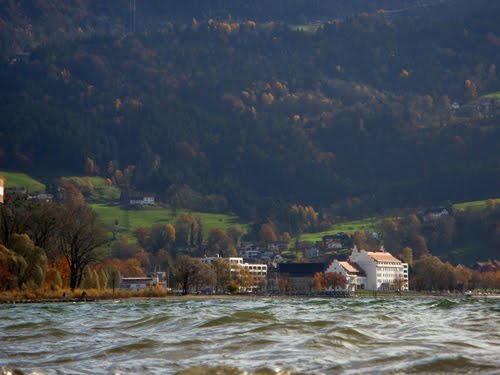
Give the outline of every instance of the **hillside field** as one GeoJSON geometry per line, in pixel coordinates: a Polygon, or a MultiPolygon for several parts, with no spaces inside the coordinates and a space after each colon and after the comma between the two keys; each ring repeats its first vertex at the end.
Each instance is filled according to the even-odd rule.
{"type": "Polygon", "coordinates": [[[117,186],[110,186],[106,185],[106,180],[105,178],[93,176],[94,177],[80,176],[71,176],[66,178],[77,185],[84,183],[87,178],[89,178],[93,186],[93,190],[89,197],[93,201],[108,201],[119,200],[121,191],[117,186]]]}
{"type": "Polygon", "coordinates": [[[326,231],[313,233],[302,234],[300,237],[300,241],[308,241],[312,242],[321,241],[323,236],[328,235],[335,234],[341,232],[352,234],[357,231],[375,230],[376,227],[381,219],[377,218],[370,218],[366,219],[340,223],[336,224],[332,226],[332,228],[326,231]]]}
{"type": "MultiPolygon", "coordinates": [[[[168,208],[158,207],[154,207],[131,209],[126,209],[118,205],[96,204],[90,204],[92,208],[111,231],[117,221],[116,229],[119,236],[127,236],[132,238],[134,230],[140,227],[150,227],[156,224],[165,224],[170,223],[175,224],[179,216],[184,213],[189,213],[185,210],[179,210],[175,211],[168,208]]],[[[236,224],[240,224],[238,217],[233,215],[196,212],[189,212],[196,217],[200,217],[202,221],[204,236],[206,237],[210,229],[217,228],[227,228],[236,224]]]]}
{"type": "Polygon", "coordinates": [[[0,171],[0,176],[5,178],[5,187],[8,188],[14,187],[17,188],[26,188],[31,193],[41,193],[45,191],[46,186],[42,183],[24,173],[14,172],[0,171]]]}
{"type": "MultiPolygon", "coordinates": [[[[486,208],[487,202],[489,200],[479,200],[477,201],[473,201],[467,202],[457,203],[453,205],[453,209],[463,209],[463,210],[467,209],[480,210],[486,208]]],[[[491,199],[493,200],[495,204],[500,204],[500,198],[494,198],[496,199],[491,199]]]]}

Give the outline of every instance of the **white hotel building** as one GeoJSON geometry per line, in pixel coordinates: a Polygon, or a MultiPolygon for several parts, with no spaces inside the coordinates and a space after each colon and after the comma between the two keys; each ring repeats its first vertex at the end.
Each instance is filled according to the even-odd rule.
{"type": "Polygon", "coordinates": [[[238,267],[248,270],[252,276],[257,276],[266,277],[267,273],[267,264],[262,264],[244,263],[242,257],[236,257],[222,258],[218,257],[211,257],[199,258],[200,261],[205,264],[212,265],[215,261],[219,260],[223,260],[231,264],[231,272],[236,272],[238,267]],[[238,266],[233,268],[233,265],[238,266]]]}
{"type": "Polygon", "coordinates": [[[389,253],[382,247],[377,251],[358,250],[355,246],[347,262],[341,262],[334,260],[325,272],[335,272],[340,273],[346,276],[348,283],[346,288],[349,292],[358,289],[364,289],[372,291],[385,291],[408,290],[408,264],[402,262],[389,253]]]}
{"type": "MultiPolygon", "coordinates": [[[[254,282],[261,280],[266,278],[268,269],[266,264],[250,263],[244,263],[243,258],[241,257],[237,257],[221,258],[219,256],[213,257],[198,258],[203,264],[211,265],[218,260],[222,260],[228,262],[230,265],[230,273],[238,273],[240,269],[244,269],[248,270],[253,277],[254,282]]],[[[256,284],[251,287],[246,289],[246,291],[256,290],[259,287],[256,284]]]]}

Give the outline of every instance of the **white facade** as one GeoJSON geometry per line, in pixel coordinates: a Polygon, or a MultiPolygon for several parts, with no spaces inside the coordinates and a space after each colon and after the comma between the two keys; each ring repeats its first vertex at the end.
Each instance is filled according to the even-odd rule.
{"type": "Polygon", "coordinates": [[[327,245],[326,245],[328,249],[342,249],[343,247],[341,241],[336,240],[334,241],[328,242],[327,245]]]}
{"type": "Polygon", "coordinates": [[[332,272],[341,274],[345,276],[347,280],[347,284],[346,287],[342,288],[337,287],[336,290],[339,290],[353,292],[359,289],[366,289],[367,280],[366,275],[357,265],[347,262],[341,262],[335,259],[324,273],[332,272]]]}
{"type": "Polygon", "coordinates": [[[199,259],[204,264],[212,265],[215,261],[219,260],[223,260],[230,263],[231,265],[231,272],[236,272],[238,267],[233,267],[232,265],[236,265],[243,268],[248,270],[252,275],[257,276],[266,277],[267,273],[267,265],[265,264],[244,263],[243,258],[241,257],[236,257],[222,258],[218,257],[207,257],[199,259]]]}
{"type": "Polygon", "coordinates": [[[373,291],[408,290],[408,265],[402,262],[386,251],[382,248],[376,252],[368,252],[364,250],[358,250],[355,246],[349,259],[349,263],[356,263],[366,274],[366,289],[373,291]]]}
{"type": "Polygon", "coordinates": [[[136,198],[130,199],[130,204],[133,205],[154,205],[155,203],[155,198],[151,196],[145,196],[139,199],[136,198]]]}
{"type": "Polygon", "coordinates": [[[150,277],[137,277],[133,278],[122,278],[121,281],[120,288],[123,289],[138,290],[145,289],[154,284],[154,279],[150,277]]]}

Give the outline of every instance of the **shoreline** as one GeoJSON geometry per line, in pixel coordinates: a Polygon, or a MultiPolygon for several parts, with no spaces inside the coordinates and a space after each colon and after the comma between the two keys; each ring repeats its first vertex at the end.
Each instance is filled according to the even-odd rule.
{"type": "Polygon", "coordinates": [[[69,298],[65,299],[61,298],[27,298],[0,300],[0,305],[25,304],[31,304],[35,303],[39,304],[48,303],[84,303],[113,301],[117,302],[132,301],[147,301],[170,300],[174,301],[183,300],[212,300],[223,299],[227,300],[232,299],[317,299],[383,299],[423,299],[427,298],[442,299],[466,299],[470,300],[483,299],[500,299],[500,293],[482,294],[476,294],[469,296],[462,294],[434,294],[424,293],[420,294],[412,293],[411,294],[393,295],[381,294],[383,295],[355,295],[347,297],[342,297],[331,295],[303,295],[281,294],[229,294],[197,295],[193,294],[181,295],[151,296],[115,296],[95,297],[89,296],[85,298],[69,298]]]}

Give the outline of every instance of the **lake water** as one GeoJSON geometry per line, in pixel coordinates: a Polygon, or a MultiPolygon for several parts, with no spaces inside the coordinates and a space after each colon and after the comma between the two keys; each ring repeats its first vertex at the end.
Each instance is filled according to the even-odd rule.
{"type": "Polygon", "coordinates": [[[491,298],[485,299],[320,299],[256,298],[252,299],[187,299],[109,302],[0,305],[0,373],[75,374],[240,374],[246,373],[269,374],[307,373],[326,374],[467,373],[500,374],[500,299],[491,298]]]}

